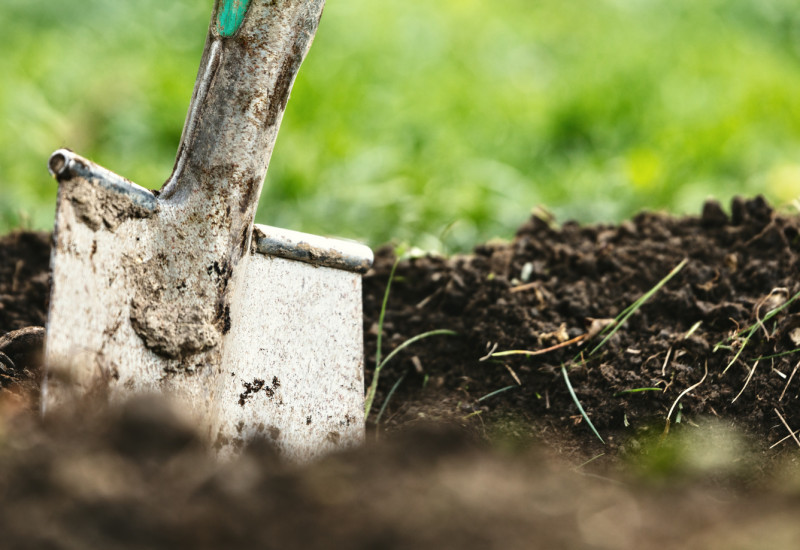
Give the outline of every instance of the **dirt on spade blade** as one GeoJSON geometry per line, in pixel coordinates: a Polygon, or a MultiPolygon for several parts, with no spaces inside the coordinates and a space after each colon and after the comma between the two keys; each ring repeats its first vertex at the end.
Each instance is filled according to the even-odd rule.
{"type": "MultiPolygon", "coordinates": [[[[3,546],[18,548],[287,548],[794,548],[800,534],[800,444],[790,430],[800,428],[800,343],[799,216],[775,212],[763,199],[734,200],[729,209],[708,201],[699,216],[682,218],[645,212],[619,225],[560,224],[542,210],[521,226],[512,241],[480,244],[472,254],[448,258],[425,256],[399,261],[391,287],[382,330],[382,358],[412,338],[442,328],[457,334],[423,337],[393,356],[382,368],[366,446],[302,466],[283,464],[266,442],[255,442],[240,458],[221,466],[208,457],[191,423],[167,403],[144,397],[115,410],[97,403],[95,412],[41,421],[37,415],[41,330],[46,314],[49,246],[47,234],[15,233],[0,239],[0,465],[0,524],[3,546]],[[630,312],[624,324],[611,321],[630,312]]],[[[366,380],[373,379],[381,305],[395,257],[388,246],[377,251],[375,266],[364,278],[366,380]]]]}

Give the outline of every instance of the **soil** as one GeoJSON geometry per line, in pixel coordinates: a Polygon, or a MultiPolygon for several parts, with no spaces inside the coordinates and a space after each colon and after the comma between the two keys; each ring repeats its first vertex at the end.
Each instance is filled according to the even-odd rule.
{"type": "MultiPolygon", "coordinates": [[[[513,241],[479,245],[471,255],[451,258],[423,257],[399,263],[383,323],[388,350],[416,335],[435,329],[453,329],[459,335],[413,345],[408,353],[382,371],[380,403],[392,385],[407,372],[393,396],[386,419],[389,427],[405,425],[421,412],[415,409],[426,396],[446,405],[438,413],[453,418],[480,416],[470,424],[496,424],[491,419],[513,417],[543,440],[574,441],[577,454],[624,452],[641,431],[665,430],[668,411],[686,388],[703,382],[679,401],[681,418],[715,417],[770,445],[788,434],[775,410],[790,422],[800,423],[800,378],[788,384],[800,356],[786,352],[800,348],[800,301],[789,301],[800,289],[800,218],[778,215],[762,198],[733,201],[729,217],[717,202],[706,202],[700,217],[678,218],[647,212],[619,225],[582,226],[570,222],[559,227],[546,212],[538,212],[518,230],[513,241]],[[653,288],[685,259],[687,263],[593,354],[602,337],[598,336],[536,356],[498,356],[504,350],[542,350],[563,344],[608,323],[653,288]],[[578,399],[606,444],[595,438],[569,392],[561,366],[565,367],[578,399]],[[746,339],[751,327],[780,305],[784,307],[746,339]],[[511,386],[506,392],[489,397],[492,392],[511,386]]],[[[365,327],[375,336],[377,315],[394,258],[391,247],[379,249],[374,269],[365,279],[365,327]]],[[[376,347],[375,337],[366,339],[369,378],[376,347]]]]}
{"type": "MultiPolygon", "coordinates": [[[[800,349],[800,279],[800,216],[775,212],[762,198],[733,200],[729,214],[716,202],[706,202],[700,216],[680,218],[646,212],[618,225],[557,224],[546,211],[536,211],[511,241],[480,244],[472,254],[447,258],[427,255],[400,260],[392,282],[382,328],[382,358],[412,337],[443,328],[456,335],[433,335],[414,342],[386,363],[381,372],[366,446],[302,466],[281,463],[266,442],[256,442],[236,461],[220,466],[207,457],[191,424],[165,403],[142,397],[115,411],[98,404],[95,411],[43,422],[36,415],[42,332],[47,308],[49,235],[15,232],[0,241],[0,401],[0,529],[5,545],[16,548],[331,547],[372,548],[792,548],[800,535],[800,474],[797,444],[787,427],[800,428],[800,349]],[[611,322],[649,292],[653,294],[622,323],[611,322]]],[[[392,247],[383,247],[364,281],[364,320],[367,382],[374,376],[381,306],[395,259],[392,247]]]]}

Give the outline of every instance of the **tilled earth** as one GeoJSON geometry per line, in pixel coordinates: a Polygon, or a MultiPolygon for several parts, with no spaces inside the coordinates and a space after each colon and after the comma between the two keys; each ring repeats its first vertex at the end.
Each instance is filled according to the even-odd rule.
{"type": "MultiPolygon", "coordinates": [[[[224,548],[228,547],[389,548],[794,548],[800,534],[800,442],[790,434],[800,426],[800,349],[799,273],[800,217],[775,212],[763,199],[734,200],[728,213],[716,202],[706,202],[699,217],[678,218],[647,212],[619,225],[557,224],[545,211],[537,211],[510,242],[483,243],[470,255],[448,258],[422,256],[398,262],[382,326],[383,357],[412,337],[445,328],[458,334],[429,336],[410,345],[384,366],[370,421],[369,445],[301,467],[280,463],[266,443],[256,443],[239,459],[221,466],[208,459],[190,423],[165,403],[137,399],[123,408],[42,421],[36,416],[42,329],[46,315],[49,250],[48,234],[14,233],[0,240],[0,385],[0,546],[12,548],[224,548]],[[612,322],[647,293],[651,297],[623,323],[612,322]]],[[[366,381],[374,375],[380,309],[395,257],[391,247],[378,250],[374,269],[364,277],[366,381]]]]}
{"type": "MultiPolygon", "coordinates": [[[[800,289],[800,218],[777,215],[763,199],[733,200],[730,217],[715,201],[704,204],[702,217],[678,218],[647,212],[617,226],[581,226],[571,222],[559,227],[542,211],[520,227],[513,242],[479,245],[471,255],[452,258],[423,257],[398,264],[383,327],[389,349],[418,334],[435,329],[452,329],[460,335],[417,344],[404,358],[382,372],[384,392],[406,373],[389,406],[388,425],[404,424],[420,413],[416,409],[430,394],[446,404],[441,413],[457,418],[472,414],[495,426],[495,418],[511,415],[545,439],[551,431],[559,441],[574,440],[582,453],[623,450],[640,431],[665,430],[667,413],[681,393],[694,384],[703,382],[680,400],[671,420],[706,417],[729,423],[769,445],[789,434],[778,415],[800,424],[800,379],[789,381],[800,357],[800,335],[800,301],[790,301],[800,289]],[[685,260],[684,266],[593,354],[603,335],[580,341],[579,337],[615,318],[654,287],[685,260]],[[562,365],[588,417],[608,443],[604,446],[594,437],[566,387],[562,365]],[[577,338],[579,342],[534,356],[500,354],[508,350],[542,351],[577,338]],[[783,308],[763,323],[771,309],[783,308]],[[491,397],[485,396],[509,386],[509,390],[491,397]]],[[[374,271],[365,281],[366,328],[376,334],[375,320],[394,257],[387,247],[379,251],[374,271]]],[[[375,337],[366,339],[368,363],[375,350],[375,337]]]]}

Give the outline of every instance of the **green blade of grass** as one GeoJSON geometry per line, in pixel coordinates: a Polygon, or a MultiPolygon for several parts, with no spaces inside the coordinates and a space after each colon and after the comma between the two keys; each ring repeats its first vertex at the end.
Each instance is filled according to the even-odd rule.
{"type": "Polygon", "coordinates": [[[590,351],[589,356],[593,355],[597,351],[608,342],[613,335],[618,331],[627,320],[633,314],[656,293],[688,263],[688,258],[685,258],[651,289],[627,308],[615,318],[612,329],[595,348],[590,351]]]}
{"type": "Polygon", "coordinates": [[[605,444],[604,440],[596,429],[583,408],[571,384],[566,367],[562,364],[562,372],[566,385],[571,396],[579,411],[592,431],[601,442],[605,444]]]}
{"type": "Polygon", "coordinates": [[[732,336],[726,339],[721,341],[714,346],[714,352],[721,348],[726,348],[723,344],[743,333],[747,332],[743,342],[732,359],[723,371],[723,375],[733,365],[740,356],[752,337],[758,329],[761,326],[791,304],[800,296],[800,291],[781,305],[768,312],[761,321],[753,324],[732,336]]]}
{"type": "Polygon", "coordinates": [[[438,329],[430,331],[414,336],[405,341],[396,348],[380,363],[379,368],[381,368],[396,355],[401,351],[410,345],[418,341],[432,336],[443,335],[456,336],[458,333],[452,330],[444,329],[438,329]]]}
{"type": "Polygon", "coordinates": [[[370,386],[365,399],[365,417],[369,416],[375,396],[381,370],[387,363],[401,351],[412,344],[418,341],[432,336],[441,335],[458,335],[455,331],[444,329],[439,329],[426,332],[413,337],[405,341],[396,348],[384,359],[376,366],[370,386]]]}
{"type": "Polygon", "coordinates": [[[516,385],[510,385],[503,388],[496,390],[485,395],[476,401],[481,402],[494,396],[512,389],[520,386],[516,385]]]}
{"type": "MultiPolygon", "coordinates": [[[[606,335],[587,355],[591,356],[607,343],[613,336],[636,311],[654,295],[681,270],[688,264],[688,258],[685,258],[677,265],[662,279],[654,286],[643,295],[622,311],[616,318],[599,332],[596,336],[606,335]]],[[[553,346],[544,350],[531,351],[529,350],[510,350],[490,353],[491,357],[499,357],[517,355],[537,356],[560,347],[561,346],[553,346]]],[[[577,361],[581,355],[579,354],[573,358],[573,362],[577,361]]]]}
{"type": "Polygon", "coordinates": [[[384,319],[387,307],[391,286],[395,275],[396,269],[400,261],[399,255],[393,265],[388,279],[379,316],[376,351],[376,366],[380,365],[380,363],[382,352],[382,339],[384,319]]]}
{"type": "Polygon", "coordinates": [[[658,392],[664,391],[660,388],[656,387],[643,387],[639,388],[629,389],[623,390],[614,394],[614,398],[615,397],[625,394],[629,394],[645,392],[652,391],[660,391],[658,392]]]}
{"type": "Polygon", "coordinates": [[[737,351],[734,356],[724,369],[722,373],[725,374],[729,369],[738,359],[742,353],[749,342],[754,333],[758,330],[759,324],[757,323],[750,327],[745,338],[743,342],[737,351]]]}
{"type": "Polygon", "coordinates": [[[405,378],[407,374],[407,370],[395,383],[392,387],[382,405],[376,418],[376,426],[378,426],[391,398],[399,386],[405,378]]]}
{"type": "Polygon", "coordinates": [[[771,359],[782,357],[800,352],[800,348],[796,348],[791,350],[771,355],[755,358],[756,361],[771,359]]]}

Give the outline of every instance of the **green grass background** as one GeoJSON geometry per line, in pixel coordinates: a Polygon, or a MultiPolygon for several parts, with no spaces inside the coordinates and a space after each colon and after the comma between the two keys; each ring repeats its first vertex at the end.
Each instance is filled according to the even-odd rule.
{"type": "MultiPolygon", "coordinates": [[[[620,220],[643,208],[695,213],[708,195],[727,201],[732,195],[761,193],[781,205],[800,195],[800,11],[797,0],[408,0],[329,0],[312,51],[302,68],[285,117],[259,207],[257,221],[317,233],[360,238],[374,245],[394,239],[429,249],[462,250],[494,236],[509,238],[535,205],[543,205],[563,220],[570,218],[586,222],[620,220]]],[[[171,170],[210,15],[212,0],[68,0],[62,3],[1,0],[0,17],[4,27],[0,63],[0,232],[16,227],[49,228],[52,224],[56,188],[44,167],[51,151],[64,145],[143,185],[158,189],[171,170]]]]}

